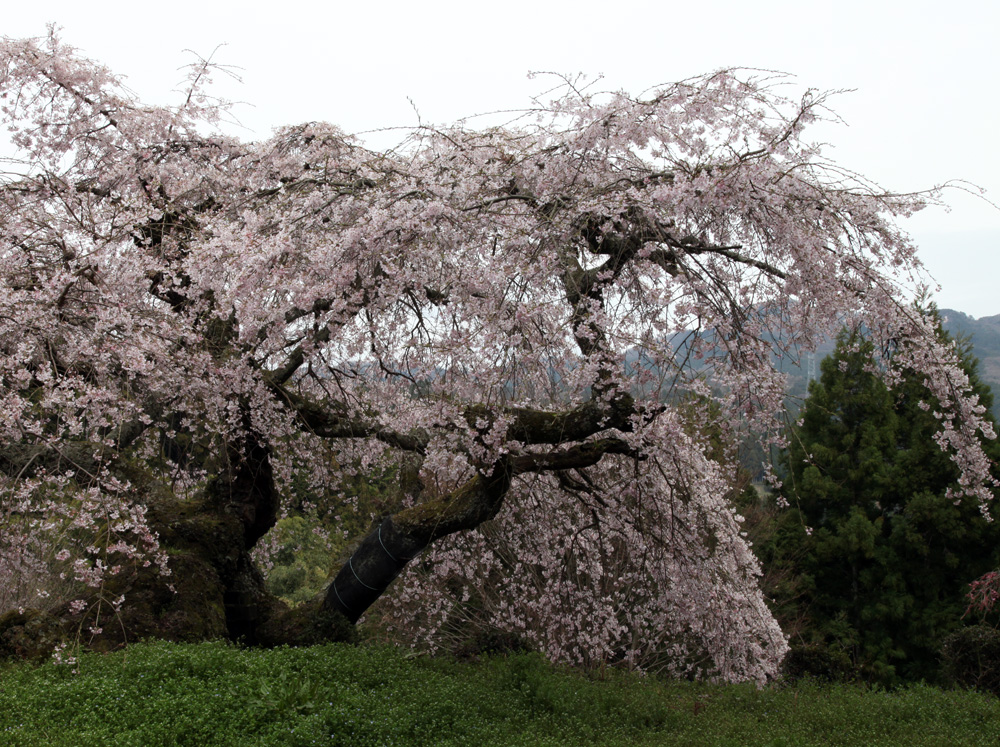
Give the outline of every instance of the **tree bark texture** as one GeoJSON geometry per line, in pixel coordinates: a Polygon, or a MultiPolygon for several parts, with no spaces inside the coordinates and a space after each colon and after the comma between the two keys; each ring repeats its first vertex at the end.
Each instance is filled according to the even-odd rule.
{"type": "Polygon", "coordinates": [[[12,611],[0,617],[0,657],[35,658],[49,654],[59,643],[81,644],[95,650],[111,650],[147,637],[183,642],[223,638],[254,645],[309,643],[352,637],[351,626],[328,620],[322,625],[299,618],[317,617],[318,604],[292,610],[266,590],[263,576],[249,554],[253,546],[276,522],[278,502],[267,449],[251,436],[238,448],[227,448],[219,473],[195,500],[183,501],[148,474],[124,463],[113,466],[116,472],[144,493],[150,527],[159,536],[161,548],[169,554],[169,575],[162,575],[155,566],[135,565],[106,580],[101,596],[106,602],[74,616],[67,603],[47,613],[36,610],[12,611]],[[108,601],[124,595],[125,603],[116,611],[108,601]]]}

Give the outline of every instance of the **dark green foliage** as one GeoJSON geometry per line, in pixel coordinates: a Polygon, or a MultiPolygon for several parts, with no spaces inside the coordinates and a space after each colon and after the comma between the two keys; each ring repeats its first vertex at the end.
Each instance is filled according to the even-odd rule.
{"type": "Polygon", "coordinates": [[[10,658],[33,660],[42,660],[51,656],[52,651],[59,645],[68,643],[71,639],[62,623],[58,618],[36,609],[10,610],[0,616],[0,661],[10,658]]]}
{"type": "Polygon", "coordinates": [[[599,679],[557,669],[537,655],[520,655],[462,664],[448,659],[413,658],[397,650],[332,644],[314,647],[242,650],[221,642],[181,645],[150,641],[111,655],[84,654],[73,672],[69,666],[22,664],[0,668],[0,743],[7,747],[165,747],[176,745],[291,747],[316,744],[355,747],[378,746],[561,747],[565,745],[728,747],[751,745],[843,745],[928,747],[997,744],[1000,702],[991,696],[919,686],[890,693],[862,687],[801,682],[797,686],[757,690],[753,686],[671,682],[610,670],[599,679]]]}
{"type": "Polygon", "coordinates": [[[301,603],[318,594],[326,585],[336,557],[335,552],[324,539],[312,530],[321,524],[300,515],[287,517],[278,521],[272,532],[277,549],[270,558],[274,565],[267,575],[267,590],[291,605],[301,603]]]}
{"type": "Polygon", "coordinates": [[[516,633],[490,628],[476,630],[466,639],[460,642],[453,651],[454,656],[459,659],[473,659],[486,655],[502,655],[532,652],[531,644],[516,633]]]}
{"type": "Polygon", "coordinates": [[[810,677],[833,682],[850,680],[853,673],[853,664],[847,653],[829,646],[815,644],[793,644],[782,665],[782,673],[788,682],[794,682],[810,677]]]}
{"type": "MultiPolygon", "coordinates": [[[[872,349],[866,339],[843,334],[833,354],[822,362],[820,379],[812,383],[798,426],[792,430],[787,458],[784,494],[792,507],[779,515],[773,535],[760,548],[764,566],[786,570],[786,587],[767,590],[778,600],[778,616],[799,616],[792,644],[805,647],[796,666],[804,669],[811,658],[824,676],[838,670],[829,663],[849,659],[857,676],[882,684],[939,679],[939,651],[944,638],[960,626],[968,583],[1000,563],[999,522],[987,523],[971,499],[956,505],[945,493],[957,478],[957,469],[932,439],[938,424],[933,414],[936,404],[922,384],[922,377],[912,375],[891,392],[869,369],[872,349]]],[[[968,346],[960,346],[964,365],[983,404],[991,406],[989,389],[979,381],[968,346]]],[[[996,461],[998,453],[996,442],[988,442],[986,449],[996,461]]]]}
{"type": "Polygon", "coordinates": [[[986,625],[975,625],[958,630],[947,637],[942,647],[942,664],[945,676],[957,685],[978,689],[1000,697],[1000,630],[986,625]]]}

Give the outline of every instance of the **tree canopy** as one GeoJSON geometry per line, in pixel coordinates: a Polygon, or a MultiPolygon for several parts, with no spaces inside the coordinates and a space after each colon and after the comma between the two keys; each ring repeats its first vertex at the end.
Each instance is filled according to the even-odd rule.
{"type": "MultiPolygon", "coordinates": [[[[774,349],[805,350],[843,324],[866,324],[879,342],[912,341],[891,365],[917,368],[941,403],[940,443],[960,468],[959,492],[985,503],[991,478],[978,436],[991,430],[953,354],[905,297],[921,276],[915,249],[894,221],[936,197],[891,194],[827,160],[802,134],[825,111],[827,96],[813,91],[787,99],[781,76],[726,70],[634,95],[594,92],[571,79],[502,126],[418,126],[396,148],[376,153],[328,123],[285,126],[264,142],[241,142],[217,129],[225,110],[208,96],[211,65],[193,65],[186,92],[175,106],[144,105],[114,74],[51,36],[0,44],[0,110],[19,154],[0,185],[0,513],[0,569],[65,563],[64,573],[96,591],[74,603],[81,615],[103,603],[126,615],[130,593],[164,613],[174,602],[136,592],[142,562],[158,563],[179,597],[194,579],[218,578],[219,594],[199,587],[198,598],[221,599],[229,635],[264,640],[276,612],[264,610],[248,551],[272,525],[294,476],[306,474],[316,501],[336,502],[345,475],[376,469],[397,476],[407,505],[383,518],[361,542],[317,609],[355,622],[415,555],[449,535],[478,527],[511,505],[538,505],[524,520],[546,523],[545,506],[557,500],[585,506],[592,521],[660,548],[641,570],[657,578],[677,661],[707,654],[706,672],[728,678],[763,678],[774,671],[786,645],[757,588],[757,566],[725,497],[728,481],[704,434],[674,402],[681,391],[702,395],[724,439],[745,428],[774,435],[779,424],[784,382],[771,366],[774,349]],[[170,545],[206,549],[188,569],[170,545]]],[[[111,635],[90,617],[93,636],[111,635]]]]}

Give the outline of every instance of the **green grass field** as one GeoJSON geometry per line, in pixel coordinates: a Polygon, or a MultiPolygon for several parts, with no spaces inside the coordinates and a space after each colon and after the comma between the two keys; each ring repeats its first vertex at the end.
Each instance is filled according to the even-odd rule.
{"type": "Polygon", "coordinates": [[[9,664],[0,669],[0,743],[3,747],[117,745],[153,746],[276,745],[412,746],[425,745],[729,745],[903,745],[907,746],[1000,745],[1000,700],[986,695],[920,686],[889,693],[856,686],[809,683],[759,690],[750,685],[722,686],[661,680],[615,672],[598,679],[554,668],[533,654],[468,663],[408,656],[397,649],[342,645],[266,651],[240,649],[219,642],[184,646],[150,641],[113,655],[84,655],[76,666],[9,664]]]}

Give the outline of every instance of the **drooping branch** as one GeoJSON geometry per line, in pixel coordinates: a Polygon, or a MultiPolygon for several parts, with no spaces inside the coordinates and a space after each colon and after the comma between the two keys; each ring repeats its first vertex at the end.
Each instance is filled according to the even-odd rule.
{"type": "MultiPolygon", "coordinates": [[[[743,248],[739,245],[727,246],[715,245],[690,237],[685,237],[679,240],[671,240],[670,246],[681,249],[686,253],[692,255],[707,253],[718,254],[738,263],[753,267],[779,279],[786,279],[788,274],[767,262],[740,254],[737,250],[743,248]]],[[[671,257],[676,258],[676,254],[671,251],[671,257]]]]}

